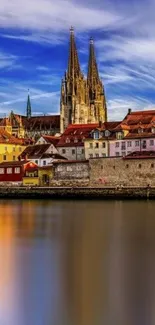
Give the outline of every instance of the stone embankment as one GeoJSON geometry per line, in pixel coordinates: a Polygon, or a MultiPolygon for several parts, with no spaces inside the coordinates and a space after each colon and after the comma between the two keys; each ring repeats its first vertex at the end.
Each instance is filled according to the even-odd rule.
{"type": "Polygon", "coordinates": [[[102,200],[111,199],[155,199],[155,187],[151,188],[142,187],[114,188],[110,187],[105,188],[81,187],[34,187],[30,188],[24,187],[0,187],[0,199],[10,199],[8,198],[15,199],[104,199],[102,200]]]}

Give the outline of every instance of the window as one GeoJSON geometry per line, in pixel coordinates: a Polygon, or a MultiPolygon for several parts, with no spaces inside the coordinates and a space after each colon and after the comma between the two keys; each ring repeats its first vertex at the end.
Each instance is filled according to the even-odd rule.
{"type": "Polygon", "coordinates": [[[74,140],[74,143],[77,143],[78,141],[78,139],[76,137],[74,140]]]}
{"type": "Polygon", "coordinates": [[[99,156],[99,154],[94,155],[96,156],[97,159],[99,156]]]}
{"type": "Polygon", "coordinates": [[[154,139],[150,140],[150,146],[153,146],[154,144],[154,140],[152,140],[154,139]]]}
{"type": "Polygon", "coordinates": [[[83,150],[82,148],[81,153],[84,154],[84,149],[83,150]]]}
{"type": "Polygon", "coordinates": [[[93,143],[89,143],[89,147],[92,148],[93,148],[93,143]]]}
{"type": "Polygon", "coordinates": [[[99,148],[99,143],[95,143],[95,148],[99,148]]]}
{"type": "Polygon", "coordinates": [[[126,143],[124,142],[122,142],[121,147],[122,150],[125,150],[126,148],[126,143]]]}
{"type": "Polygon", "coordinates": [[[7,174],[12,174],[12,168],[7,168],[7,174]]]}
{"type": "Polygon", "coordinates": [[[46,164],[46,160],[43,160],[43,166],[47,165],[46,164]]]}
{"type": "Polygon", "coordinates": [[[142,167],[140,163],[138,166],[140,169],[142,167]]]}
{"type": "Polygon", "coordinates": [[[63,167],[62,166],[58,166],[57,170],[59,171],[63,171],[63,167]]]}
{"type": "Polygon", "coordinates": [[[106,157],[106,153],[102,153],[102,157],[106,157]]]}
{"type": "Polygon", "coordinates": [[[151,167],[152,168],[154,168],[154,164],[152,162],[151,167]]]}
{"type": "Polygon", "coordinates": [[[115,154],[116,156],[120,156],[119,152],[116,152],[115,154]]]}
{"type": "Polygon", "coordinates": [[[15,152],[15,147],[13,147],[13,152],[15,152]]]}
{"type": "Polygon", "coordinates": [[[117,147],[119,147],[119,142],[116,142],[115,147],[119,148],[117,147]]]}
{"type": "Polygon", "coordinates": [[[137,148],[140,144],[140,141],[138,140],[135,141],[135,145],[137,148]]]}
{"type": "Polygon", "coordinates": [[[3,158],[3,160],[6,160],[6,155],[4,155],[3,158]]]}
{"type": "Polygon", "coordinates": [[[7,151],[7,147],[5,147],[5,151],[7,151]]]}
{"type": "Polygon", "coordinates": [[[67,166],[67,170],[68,172],[72,171],[72,167],[71,166],[67,166]]]}
{"type": "Polygon", "coordinates": [[[145,149],[146,149],[146,140],[143,140],[142,144],[142,148],[145,149]]]}
{"type": "Polygon", "coordinates": [[[66,152],[66,150],[64,149],[62,149],[62,153],[65,154],[66,152]]]}
{"type": "Polygon", "coordinates": [[[0,174],[4,174],[4,168],[0,168],[0,174]]]}
{"type": "Polygon", "coordinates": [[[93,158],[93,154],[89,154],[89,158],[93,158]]]}
{"type": "Polygon", "coordinates": [[[72,149],[72,155],[76,154],[75,153],[75,149],[72,149]]]}
{"type": "Polygon", "coordinates": [[[35,163],[38,164],[38,160],[35,160],[35,163]]]}
{"type": "Polygon", "coordinates": [[[98,131],[94,132],[94,136],[93,134],[94,139],[99,139],[99,132],[98,131]]]}
{"type": "Polygon", "coordinates": [[[106,143],[104,141],[102,144],[102,148],[105,148],[106,147],[106,143]]]}
{"type": "Polygon", "coordinates": [[[15,170],[15,174],[20,174],[20,167],[16,167],[15,170]]]}
{"type": "Polygon", "coordinates": [[[132,142],[130,141],[128,141],[127,144],[128,147],[132,147],[132,142]]]}
{"type": "Polygon", "coordinates": [[[126,168],[129,168],[129,165],[127,163],[126,168]]]}
{"type": "Polygon", "coordinates": [[[101,164],[101,168],[103,171],[103,166],[101,164]]]}
{"type": "Polygon", "coordinates": [[[126,156],[126,152],[123,151],[122,154],[123,157],[126,156]]]}
{"type": "Polygon", "coordinates": [[[119,132],[121,133],[117,133],[117,139],[120,140],[123,138],[123,133],[119,132]]]}
{"type": "Polygon", "coordinates": [[[17,160],[16,159],[16,156],[13,156],[13,161],[17,160]]]}
{"type": "Polygon", "coordinates": [[[110,133],[107,129],[105,132],[105,136],[107,137],[110,136],[110,133]]]}
{"type": "Polygon", "coordinates": [[[70,139],[68,137],[66,140],[66,143],[70,143],[70,139]]]}
{"type": "Polygon", "coordinates": [[[115,166],[113,166],[113,169],[115,169],[115,166]]]}

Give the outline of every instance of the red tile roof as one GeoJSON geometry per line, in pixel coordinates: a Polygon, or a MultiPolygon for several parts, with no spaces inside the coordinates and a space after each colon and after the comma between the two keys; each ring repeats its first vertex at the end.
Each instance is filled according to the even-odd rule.
{"type": "Polygon", "coordinates": [[[28,159],[37,159],[41,158],[43,154],[45,154],[48,149],[50,148],[51,144],[40,144],[38,145],[31,145],[26,148],[25,149],[22,153],[21,152],[20,158],[23,159],[26,157],[28,159]]]}
{"type": "Polygon", "coordinates": [[[19,145],[23,145],[23,140],[15,137],[10,134],[6,131],[4,129],[0,128],[0,143],[12,144],[19,145]]]}
{"type": "Polygon", "coordinates": [[[155,151],[137,151],[133,152],[126,156],[121,159],[142,159],[155,158],[155,151]]]}
{"type": "Polygon", "coordinates": [[[60,137],[53,136],[43,135],[42,136],[45,140],[46,142],[54,145],[55,147],[57,145],[60,140],[60,137]]]}
{"type": "Polygon", "coordinates": [[[83,142],[85,138],[89,138],[90,134],[91,131],[99,126],[99,124],[76,124],[72,125],[69,125],[61,137],[60,141],[58,142],[57,147],[73,147],[84,146],[84,144],[83,142]]]}

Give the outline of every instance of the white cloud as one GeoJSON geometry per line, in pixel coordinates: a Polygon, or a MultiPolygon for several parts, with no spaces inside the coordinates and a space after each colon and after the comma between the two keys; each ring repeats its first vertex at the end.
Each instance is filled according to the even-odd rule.
{"type": "Polygon", "coordinates": [[[61,31],[68,30],[68,26],[74,25],[77,29],[82,30],[86,29],[88,30],[96,28],[113,28],[126,22],[123,16],[121,16],[117,11],[111,10],[106,9],[106,6],[95,7],[90,6],[87,2],[79,3],[81,2],[74,2],[70,0],[56,0],[58,1],[50,0],[29,0],[26,1],[22,0],[1,0],[0,7],[0,26],[4,28],[4,27],[15,28],[21,28],[29,30],[36,30],[61,31]]]}

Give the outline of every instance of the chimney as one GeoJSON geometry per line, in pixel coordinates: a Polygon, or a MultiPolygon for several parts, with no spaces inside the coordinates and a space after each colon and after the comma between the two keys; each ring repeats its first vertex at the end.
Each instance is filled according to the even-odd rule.
{"type": "Polygon", "coordinates": [[[128,115],[130,115],[132,111],[132,109],[130,107],[128,110],[128,115]]]}
{"type": "Polygon", "coordinates": [[[102,126],[102,121],[99,121],[99,128],[103,127],[102,126]]]}

